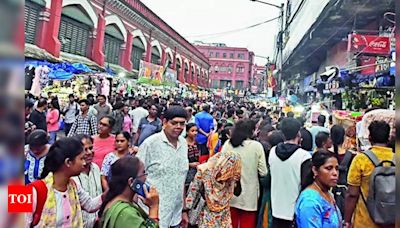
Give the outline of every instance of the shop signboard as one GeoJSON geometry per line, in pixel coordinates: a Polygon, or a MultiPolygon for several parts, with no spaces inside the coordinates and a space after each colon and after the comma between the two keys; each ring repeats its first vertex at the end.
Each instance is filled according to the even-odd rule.
{"type": "Polygon", "coordinates": [[[326,84],[325,85],[325,89],[323,91],[324,94],[337,94],[345,91],[344,90],[343,88],[340,88],[340,83],[339,79],[335,79],[330,82],[326,84]]]}
{"type": "Polygon", "coordinates": [[[163,81],[167,83],[175,83],[177,80],[177,72],[174,70],[167,68],[164,73],[163,77],[163,81]]]}
{"type": "Polygon", "coordinates": [[[166,68],[162,66],[143,61],[141,61],[140,64],[140,68],[138,76],[138,82],[141,83],[147,83],[155,85],[159,85],[163,84],[166,85],[175,84],[175,83],[177,79],[177,74],[174,70],[166,68]]]}
{"type": "Polygon", "coordinates": [[[352,34],[350,40],[349,38],[349,42],[351,42],[349,46],[351,51],[373,54],[382,55],[388,55],[390,54],[391,42],[389,37],[377,36],[370,35],[352,34]]]}
{"type": "Polygon", "coordinates": [[[380,57],[376,57],[376,62],[375,71],[377,74],[382,73],[384,73],[389,72],[390,68],[390,63],[391,59],[387,57],[383,57],[379,56],[380,57]]]}

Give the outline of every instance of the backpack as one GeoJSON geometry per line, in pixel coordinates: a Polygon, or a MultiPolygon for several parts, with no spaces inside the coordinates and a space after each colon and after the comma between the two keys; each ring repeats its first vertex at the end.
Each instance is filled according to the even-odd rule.
{"type": "Polygon", "coordinates": [[[337,184],[337,186],[333,188],[332,193],[333,193],[336,204],[340,210],[342,215],[343,216],[344,216],[345,204],[345,200],[348,188],[347,179],[349,167],[351,163],[353,157],[351,151],[346,151],[346,152],[342,161],[339,166],[339,178],[337,184]]]}
{"type": "Polygon", "coordinates": [[[380,161],[372,151],[369,150],[363,153],[368,157],[375,167],[370,177],[369,192],[366,200],[361,190],[361,195],[362,199],[366,205],[370,216],[374,223],[379,224],[386,225],[390,225],[395,224],[396,210],[396,178],[395,173],[396,169],[395,164],[395,157],[394,155],[392,161],[386,160],[380,161]],[[384,162],[390,164],[390,166],[383,166],[384,162]]]}

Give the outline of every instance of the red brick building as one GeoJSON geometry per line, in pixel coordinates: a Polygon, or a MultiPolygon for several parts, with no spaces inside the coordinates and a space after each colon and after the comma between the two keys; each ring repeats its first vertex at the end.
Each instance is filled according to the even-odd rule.
{"type": "Polygon", "coordinates": [[[47,55],[57,59],[81,61],[102,67],[110,65],[123,69],[129,72],[137,73],[139,69],[140,59],[155,64],[167,66],[177,71],[178,79],[182,82],[207,87],[209,82],[208,71],[210,66],[207,58],[198,50],[139,0],[26,0],[25,5],[25,43],[30,47],[37,47],[45,51],[47,55]]]}
{"type": "Polygon", "coordinates": [[[243,90],[249,88],[250,84],[250,80],[252,75],[253,69],[252,67],[254,63],[254,53],[245,48],[232,47],[228,47],[224,44],[208,44],[200,43],[202,44],[196,45],[197,49],[202,53],[209,58],[210,68],[210,73],[211,87],[214,88],[222,88],[220,89],[229,88],[243,90]]]}

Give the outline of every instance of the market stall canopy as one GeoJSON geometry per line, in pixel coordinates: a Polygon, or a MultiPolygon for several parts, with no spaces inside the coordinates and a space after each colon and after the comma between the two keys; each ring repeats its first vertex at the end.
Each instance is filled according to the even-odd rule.
{"type": "Polygon", "coordinates": [[[93,61],[86,57],[72,54],[64,52],[61,52],[60,55],[62,60],[67,62],[74,63],[81,63],[86,65],[90,68],[94,70],[97,70],[104,71],[105,69],[93,61]]]}
{"type": "Polygon", "coordinates": [[[42,49],[35,45],[27,43],[25,43],[24,55],[26,58],[37,59],[46,60],[52,62],[62,62],[61,58],[57,58],[52,55],[43,49],[42,49]]]}
{"type": "Polygon", "coordinates": [[[395,118],[396,112],[393,110],[382,109],[378,109],[369,112],[363,116],[360,127],[358,136],[362,138],[368,139],[369,135],[369,131],[368,128],[370,124],[374,121],[384,121],[389,124],[389,125],[391,129],[391,136],[394,137],[395,135],[395,130],[396,132],[395,125],[396,120],[395,118]]]}

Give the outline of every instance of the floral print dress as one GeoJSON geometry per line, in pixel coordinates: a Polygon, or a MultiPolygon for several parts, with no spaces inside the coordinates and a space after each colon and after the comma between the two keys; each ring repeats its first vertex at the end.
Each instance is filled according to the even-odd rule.
{"type": "Polygon", "coordinates": [[[200,215],[198,225],[199,228],[208,228],[212,227],[219,228],[231,228],[232,224],[230,211],[229,202],[233,195],[235,181],[240,180],[241,163],[240,156],[236,154],[227,153],[220,154],[219,153],[211,158],[207,163],[200,165],[193,181],[191,182],[186,200],[186,207],[191,209],[194,205],[193,204],[197,194],[200,194],[201,190],[204,190],[204,196],[206,203],[200,215]]]}

